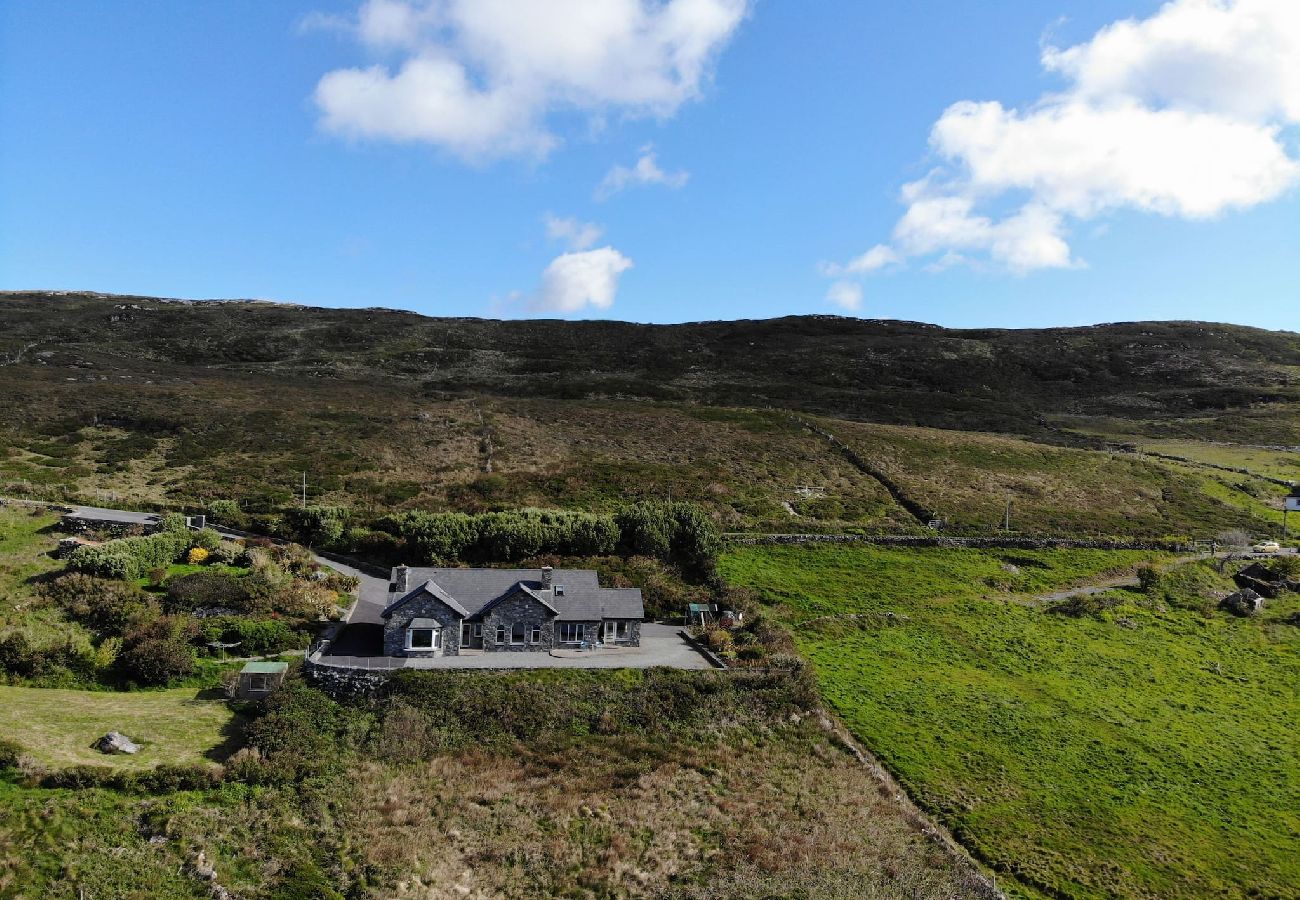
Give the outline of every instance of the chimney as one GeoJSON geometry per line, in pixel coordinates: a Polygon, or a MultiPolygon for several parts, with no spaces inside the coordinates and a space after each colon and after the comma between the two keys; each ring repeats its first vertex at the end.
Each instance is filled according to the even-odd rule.
{"type": "Polygon", "coordinates": [[[409,577],[409,568],[405,565],[400,565],[395,568],[394,587],[395,591],[400,594],[406,593],[408,589],[409,577]]]}
{"type": "Polygon", "coordinates": [[[541,569],[541,575],[542,589],[546,590],[552,588],[553,574],[553,568],[550,566],[543,566],[541,569]]]}

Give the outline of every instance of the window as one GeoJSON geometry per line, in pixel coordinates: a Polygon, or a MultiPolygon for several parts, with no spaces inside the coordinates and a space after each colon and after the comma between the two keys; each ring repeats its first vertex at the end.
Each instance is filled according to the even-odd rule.
{"type": "Polygon", "coordinates": [[[251,674],[249,688],[250,692],[264,692],[269,691],[268,676],[264,674],[251,674]]]}
{"type": "Polygon", "coordinates": [[[504,624],[498,624],[496,631],[496,644],[504,644],[506,641],[506,629],[504,624]]]}
{"type": "Polygon", "coordinates": [[[520,644],[524,643],[525,637],[525,624],[521,622],[514,622],[511,627],[511,644],[520,644]]]}
{"type": "Polygon", "coordinates": [[[560,623],[560,641],[566,643],[574,643],[581,642],[585,637],[585,628],[583,623],[560,623]]]}
{"type": "Polygon", "coordinates": [[[542,631],[541,626],[534,624],[530,630],[529,642],[534,644],[541,643],[542,639],[542,631]]]}
{"type": "Polygon", "coordinates": [[[616,640],[626,640],[629,636],[629,623],[626,621],[618,621],[616,624],[616,640]]]}
{"type": "Polygon", "coordinates": [[[429,628],[410,628],[408,632],[408,638],[407,649],[420,650],[441,649],[441,630],[429,628]]]}
{"type": "Polygon", "coordinates": [[[565,592],[565,589],[563,585],[557,585],[559,584],[553,586],[554,596],[564,596],[565,592]]]}

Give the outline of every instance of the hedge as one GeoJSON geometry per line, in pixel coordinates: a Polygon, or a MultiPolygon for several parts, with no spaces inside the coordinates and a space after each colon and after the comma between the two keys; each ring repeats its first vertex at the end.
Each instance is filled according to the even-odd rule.
{"type": "Polygon", "coordinates": [[[185,524],[184,516],[164,516],[163,530],[151,535],[123,538],[97,545],[79,547],[69,559],[69,569],[105,578],[129,579],[138,578],[153,569],[168,566],[180,558],[195,542],[195,537],[185,524]]]}

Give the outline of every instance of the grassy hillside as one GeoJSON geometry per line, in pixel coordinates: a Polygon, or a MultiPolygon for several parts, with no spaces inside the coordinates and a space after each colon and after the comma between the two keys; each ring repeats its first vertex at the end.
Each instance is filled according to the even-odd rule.
{"type": "Polygon", "coordinates": [[[1072,617],[1054,612],[1035,597],[1054,588],[1134,565],[1138,554],[1051,552],[904,551],[864,547],[766,547],[735,549],[721,563],[727,579],[757,591],[793,629],[799,649],[813,661],[824,696],[867,745],[968,844],[1030,896],[1103,897],[1293,896],[1300,872],[1289,848],[1300,834],[1300,769],[1290,747],[1300,723],[1300,630],[1282,620],[1300,609],[1296,596],[1276,601],[1262,620],[1240,620],[1214,610],[1205,591],[1231,589],[1212,569],[1181,570],[1153,595],[1122,592],[1097,603],[1095,614],[1072,617]]]}

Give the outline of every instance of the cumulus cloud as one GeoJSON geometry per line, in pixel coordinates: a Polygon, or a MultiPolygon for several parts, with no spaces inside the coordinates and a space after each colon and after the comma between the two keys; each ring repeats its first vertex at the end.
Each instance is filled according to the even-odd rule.
{"type": "Polygon", "coordinates": [[[596,189],[595,196],[597,200],[604,200],[631,186],[660,185],[675,189],[685,186],[689,179],[689,172],[682,170],[671,172],[665,171],[659,166],[656,153],[651,145],[641,148],[637,161],[630,167],[617,164],[610,169],[596,189]]]}
{"type": "Polygon", "coordinates": [[[594,223],[583,222],[573,217],[559,217],[549,213],[543,217],[547,236],[550,240],[564,241],[572,250],[586,250],[595,244],[603,234],[603,227],[594,223]]]}
{"type": "Polygon", "coordinates": [[[846,265],[823,264],[829,277],[866,273],[906,258],[930,257],[934,266],[985,260],[1015,272],[1080,265],[1068,243],[1069,225],[1126,209],[1189,219],[1203,219],[1275,200],[1300,182],[1300,161],[1287,150],[1286,131],[1300,122],[1300,4],[1290,0],[1172,0],[1148,19],[1116,21],[1076,47],[1043,49],[1042,66],[1065,79],[1066,87],[1021,110],[994,102],[961,101],[950,106],[933,126],[929,143],[940,164],[925,177],[904,186],[901,198],[908,208],[894,228],[891,240],[846,265]]]}
{"type": "Polygon", "coordinates": [[[532,310],[566,313],[580,312],[588,308],[607,309],[614,303],[621,275],[633,266],[632,260],[613,248],[607,246],[591,250],[565,253],[552,260],[543,273],[540,286],[530,300],[529,306],[532,310]]]}
{"type": "Polygon", "coordinates": [[[863,297],[863,288],[860,283],[847,280],[840,280],[832,283],[827,292],[826,298],[832,303],[848,311],[855,311],[860,308],[863,297]]]}
{"type": "Polygon", "coordinates": [[[717,56],[745,17],[749,0],[371,0],[365,0],[348,29],[378,59],[372,65],[331,70],[320,79],[314,95],[324,130],[349,137],[431,143],[468,159],[544,154],[559,142],[549,123],[552,113],[669,117],[683,104],[699,96],[717,56]]]}

